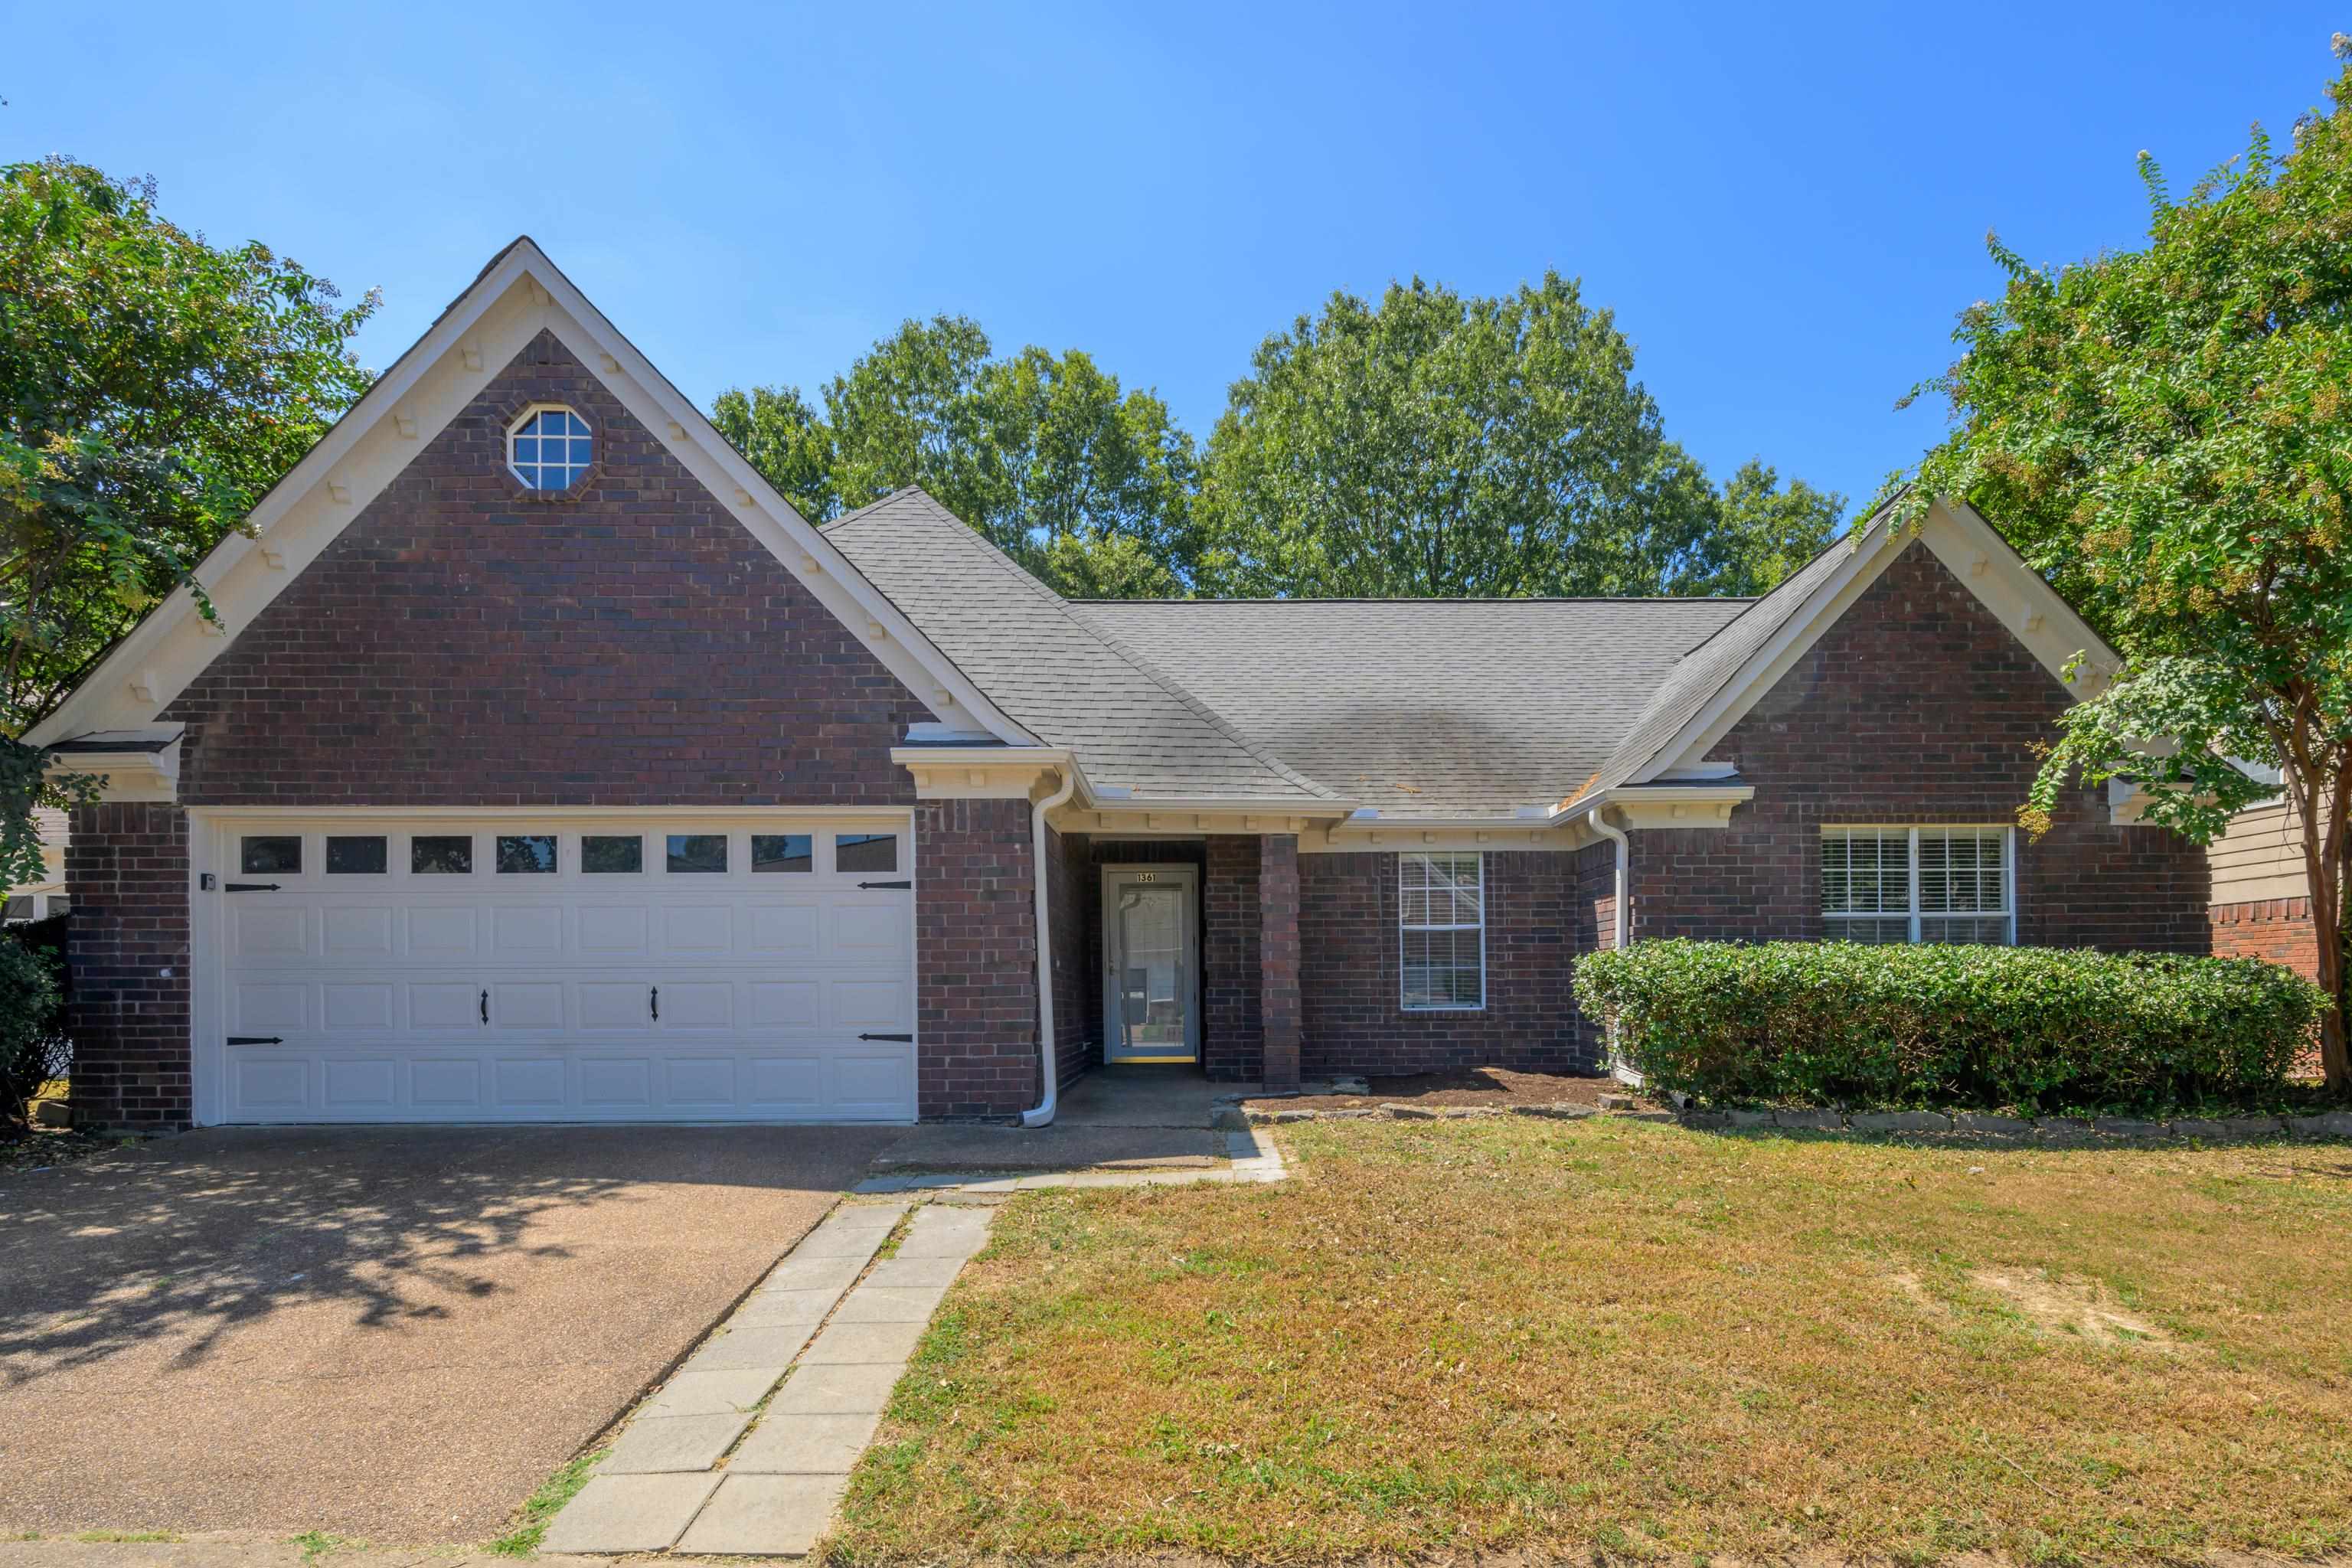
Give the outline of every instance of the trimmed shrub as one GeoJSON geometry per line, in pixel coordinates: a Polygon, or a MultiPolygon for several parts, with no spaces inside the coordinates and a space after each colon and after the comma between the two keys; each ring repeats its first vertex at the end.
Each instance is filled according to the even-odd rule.
{"type": "Polygon", "coordinates": [[[70,1060],[70,1050],[62,1029],[61,994],[50,953],[20,937],[21,926],[0,933],[0,1136],[21,1129],[26,1123],[26,1102],[52,1078],[63,1072],[70,1060]]]}
{"type": "Polygon", "coordinates": [[[2257,960],[2012,947],[1814,943],[1740,944],[1654,939],[1579,960],[1574,986],[1587,1016],[1614,1022],[1620,1055],[1653,1086],[1717,1102],[1892,1108],[2150,1112],[2278,1103],[2328,1001],[2325,992],[2285,969],[2257,960]]]}

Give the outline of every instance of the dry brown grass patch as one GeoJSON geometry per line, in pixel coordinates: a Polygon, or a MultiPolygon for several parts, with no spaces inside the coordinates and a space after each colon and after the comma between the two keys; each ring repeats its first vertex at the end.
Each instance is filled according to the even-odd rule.
{"type": "Polygon", "coordinates": [[[1978,1552],[2039,1563],[2352,1549],[2351,1149],[1960,1152],[1789,1138],[1727,1138],[1646,1124],[1507,1121],[1306,1123],[1288,1140],[1300,1177],[1278,1185],[1042,1194],[1012,1203],[937,1322],[852,1488],[835,1552],[851,1562],[1179,1553],[1281,1561],[1496,1554],[1944,1561],[1978,1552]]]}

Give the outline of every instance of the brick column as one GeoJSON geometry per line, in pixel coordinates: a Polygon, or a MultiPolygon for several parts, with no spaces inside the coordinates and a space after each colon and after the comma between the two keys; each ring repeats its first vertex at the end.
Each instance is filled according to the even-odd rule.
{"type": "Polygon", "coordinates": [[[1035,1103],[1040,1095],[1033,869],[1029,802],[1019,799],[976,798],[924,801],[917,806],[916,906],[919,1114],[926,1119],[976,1119],[1006,1116],[1035,1103]]]}
{"type": "Polygon", "coordinates": [[[1258,868],[1260,1003],[1264,1046],[1264,1084],[1270,1090],[1296,1089],[1298,1085],[1301,1035],[1300,953],[1298,925],[1300,893],[1297,842],[1295,835],[1261,835],[1258,868]]]}
{"type": "Polygon", "coordinates": [[[156,1131],[186,1126],[192,1118],[188,824],[181,807],[163,803],[110,803],[73,808],[66,856],[66,879],[72,910],[68,938],[73,986],[68,1025],[76,1044],[70,1093],[77,1117],[107,1127],[156,1131]]]}

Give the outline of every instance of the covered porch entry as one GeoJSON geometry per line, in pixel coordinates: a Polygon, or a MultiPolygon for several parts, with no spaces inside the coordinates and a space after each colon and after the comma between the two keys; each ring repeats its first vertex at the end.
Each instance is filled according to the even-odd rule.
{"type": "Polygon", "coordinates": [[[1055,932],[1058,1052],[1066,1081],[1090,1066],[1133,1064],[1281,1090],[1297,1085],[1300,1036],[1297,845],[1291,833],[1133,837],[1070,833],[1057,836],[1055,932]]]}

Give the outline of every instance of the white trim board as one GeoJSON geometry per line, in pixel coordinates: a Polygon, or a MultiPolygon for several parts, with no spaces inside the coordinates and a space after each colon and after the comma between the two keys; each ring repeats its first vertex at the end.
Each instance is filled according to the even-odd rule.
{"type": "Polygon", "coordinates": [[[1012,745],[1036,744],[1036,738],[1003,712],[714,430],[709,422],[525,237],[508,247],[248,514],[252,535],[231,533],[195,570],[219,612],[221,625],[204,621],[192,591],[179,588],[122,639],[51,715],[26,733],[28,743],[42,744],[89,733],[148,727],[232,640],[383,491],[541,329],[550,331],[800,583],[950,728],[985,731],[1012,745]]]}
{"type": "Polygon", "coordinates": [[[1953,576],[2057,679],[2082,700],[2096,695],[2120,666],[2120,657],[2053,591],[1979,514],[1963,503],[1937,498],[1915,530],[1894,528],[1883,518],[1848,549],[1849,558],[1701,710],[1628,783],[1645,784],[1671,773],[1707,767],[1707,753],[1808,652],[1915,539],[1925,544],[1953,576]],[[2079,653],[2086,658],[2070,683],[2065,669],[2079,653]]]}

